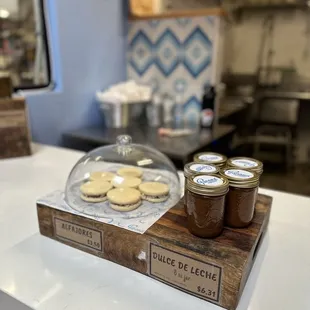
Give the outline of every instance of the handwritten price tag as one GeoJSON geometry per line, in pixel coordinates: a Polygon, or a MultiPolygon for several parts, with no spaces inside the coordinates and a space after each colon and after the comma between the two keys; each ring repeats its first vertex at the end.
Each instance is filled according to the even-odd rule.
{"type": "Polygon", "coordinates": [[[67,240],[95,250],[102,251],[102,232],[97,230],[88,228],[83,226],[66,221],[59,219],[55,217],[54,220],[54,228],[55,234],[58,238],[67,240]]]}
{"type": "Polygon", "coordinates": [[[222,272],[222,268],[213,264],[206,263],[164,248],[160,246],[150,243],[150,261],[149,272],[151,276],[192,294],[214,302],[219,302],[220,298],[220,292],[222,272]]]}
{"type": "Polygon", "coordinates": [[[198,286],[197,288],[197,292],[203,294],[207,296],[211,296],[215,298],[216,296],[216,291],[212,291],[214,290],[203,288],[205,287],[198,286]]]}

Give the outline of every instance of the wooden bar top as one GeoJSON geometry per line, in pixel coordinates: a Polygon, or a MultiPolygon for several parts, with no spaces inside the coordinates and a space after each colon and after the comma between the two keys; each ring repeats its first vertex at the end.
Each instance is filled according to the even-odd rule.
{"type": "Polygon", "coordinates": [[[225,137],[234,133],[236,128],[231,125],[216,125],[213,130],[202,129],[188,136],[176,137],[172,138],[159,136],[157,132],[157,128],[147,126],[123,128],[113,128],[93,127],[83,128],[71,131],[65,133],[65,138],[78,140],[85,143],[90,142],[97,145],[104,145],[115,144],[118,135],[127,134],[131,136],[133,143],[137,143],[152,146],[172,159],[181,160],[185,162],[189,159],[190,155],[205,149],[207,147],[225,137]]]}

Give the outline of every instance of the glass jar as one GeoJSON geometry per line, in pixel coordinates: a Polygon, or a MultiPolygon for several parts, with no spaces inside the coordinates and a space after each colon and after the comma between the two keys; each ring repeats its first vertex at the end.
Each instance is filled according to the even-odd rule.
{"type": "Polygon", "coordinates": [[[208,152],[202,152],[204,153],[199,153],[194,155],[194,162],[197,162],[207,164],[212,164],[217,166],[221,168],[222,167],[223,167],[226,165],[227,157],[223,155],[218,153],[208,152]]]}
{"type": "Polygon", "coordinates": [[[253,218],[254,214],[255,206],[259,183],[259,175],[255,172],[251,171],[232,168],[226,168],[221,171],[221,175],[227,178],[229,182],[229,192],[226,197],[225,212],[225,221],[226,225],[232,227],[236,228],[240,228],[247,227],[251,222],[253,218]]]}
{"type": "Polygon", "coordinates": [[[185,184],[184,191],[184,209],[186,214],[187,212],[186,203],[186,197],[187,193],[186,189],[187,179],[192,176],[206,174],[204,175],[213,174],[218,174],[219,172],[219,167],[209,164],[203,164],[192,162],[187,164],[184,167],[185,184]]]}
{"type": "Polygon", "coordinates": [[[187,180],[186,191],[186,198],[187,218],[188,228],[191,233],[199,237],[206,238],[213,238],[218,236],[222,233],[224,225],[225,196],[228,191],[229,183],[226,178],[216,175],[195,175],[197,176],[192,176],[187,180]]]}
{"type": "Polygon", "coordinates": [[[246,157],[235,157],[227,160],[227,167],[232,167],[234,168],[247,170],[257,172],[260,176],[263,172],[263,163],[255,159],[246,157]]]}

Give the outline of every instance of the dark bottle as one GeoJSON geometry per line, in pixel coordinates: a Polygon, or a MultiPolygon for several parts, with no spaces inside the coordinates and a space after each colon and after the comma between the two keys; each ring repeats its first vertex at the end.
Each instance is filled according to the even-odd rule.
{"type": "Polygon", "coordinates": [[[216,94],[215,87],[213,86],[206,85],[204,89],[204,93],[202,102],[201,117],[201,128],[211,128],[213,124],[215,115],[214,116],[215,106],[215,102],[216,94]]]}

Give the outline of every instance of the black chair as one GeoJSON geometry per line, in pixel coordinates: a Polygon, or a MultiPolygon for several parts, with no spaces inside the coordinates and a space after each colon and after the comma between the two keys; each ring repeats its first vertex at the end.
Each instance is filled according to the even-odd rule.
{"type": "MultiPolygon", "coordinates": [[[[299,101],[290,99],[280,98],[282,99],[261,98],[256,107],[255,128],[254,141],[254,158],[260,158],[261,148],[264,145],[281,146],[285,148],[285,156],[284,160],[288,169],[294,165],[294,152],[297,133],[297,126],[299,111],[299,101]]],[[[272,148],[273,151],[278,148],[272,148]]]]}

